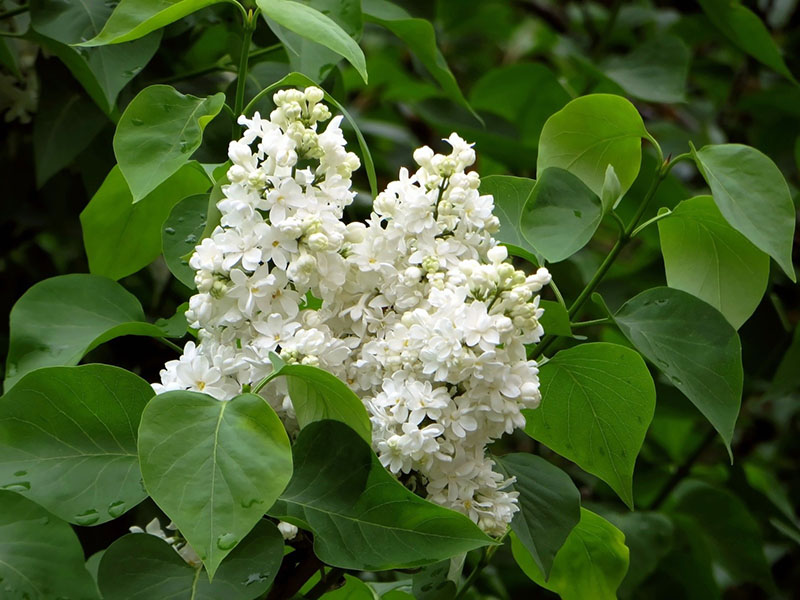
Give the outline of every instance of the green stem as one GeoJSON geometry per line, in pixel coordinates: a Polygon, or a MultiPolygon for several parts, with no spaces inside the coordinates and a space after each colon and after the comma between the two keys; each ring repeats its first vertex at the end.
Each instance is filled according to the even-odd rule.
{"type": "Polygon", "coordinates": [[[611,323],[609,317],[605,317],[581,322],[570,323],[570,328],[575,329],[595,325],[611,323]]]}
{"type": "Polygon", "coordinates": [[[257,58],[274,52],[283,48],[283,43],[277,43],[267,47],[257,49],[249,54],[249,59],[257,58]]]}
{"type": "MultiPolygon", "coordinates": [[[[247,17],[243,25],[243,34],[242,45],[237,73],[237,82],[234,106],[234,113],[237,119],[242,113],[244,105],[244,97],[249,60],[250,49],[253,33],[256,27],[258,8],[255,11],[251,10],[247,13],[247,17]]],[[[233,137],[235,138],[238,131],[238,125],[234,121],[233,130],[233,137]]]]}
{"type": "Polygon", "coordinates": [[[258,394],[263,387],[278,375],[278,371],[274,371],[268,375],[261,380],[252,390],[252,394],[258,394]]]}
{"type": "Polygon", "coordinates": [[[618,239],[597,270],[591,279],[581,292],[576,300],[573,302],[568,311],[570,319],[574,318],[585,302],[590,296],[608,271],[627,242],[623,233],[618,239]]]}
{"type": "Polygon", "coordinates": [[[657,222],[662,219],[672,214],[672,210],[666,209],[665,212],[658,214],[640,225],[631,233],[631,237],[635,237],[640,232],[650,225],[657,222]]]}
{"type": "Polygon", "coordinates": [[[14,8],[9,10],[3,13],[0,13],[0,19],[10,18],[28,11],[30,6],[26,3],[14,8]]]}
{"type": "Polygon", "coordinates": [[[558,303],[567,311],[567,306],[562,294],[561,295],[560,289],[556,286],[555,282],[551,281],[550,286],[556,298],[558,303]]]}

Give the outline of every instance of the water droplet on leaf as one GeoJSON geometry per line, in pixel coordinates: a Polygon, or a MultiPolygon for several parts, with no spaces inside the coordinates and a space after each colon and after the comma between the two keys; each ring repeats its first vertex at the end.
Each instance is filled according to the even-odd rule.
{"type": "Polygon", "coordinates": [[[169,235],[174,235],[176,231],[175,230],[175,229],[171,227],[168,227],[164,229],[164,232],[169,235]]]}
{"type": "Polygon", "coordinates": [[[247,579],[241,583],[246,586],[256,583],[262,582],[268,579],[268,573],[253,573],[248,575],[247,579]]]}
{"type": "Polygon", "coordinates": [[[3,485],[0,489],[15,492],[22,492],[30,490],[30,482],[15,482],[9,484],[3,485]]]}
{"type": "Polygon", "coordinates": [[[228,550],[232,548],[236,545],[238,541],[235,535],[231,533],[225,533],[227,534],[220,535],[217,539],[217,545],[219,549],[224,550],[228,550]]]}
{"type": "Polygon", "coordinates": [[[23,470],[21,470],[14,473],[14,476],[19,477],[24,477],[26,474],[27,476],[27,471],[23,470]]]}
{"type": "Polygon", "coordinates": [[[121,501],[117,501],[110,504],[108,508],[108,513],[112,518],[116,518],[123,514],[126,510],[126,506],[125,502],[121,501]]]}
{"type": "Polygon", "coordinates": [[[85,526],[89,526],[95,523],[99,520],[99,515],[95,509],[88,509],[82,513],[75,516],[74,520],[78,525],[85,526]]]}

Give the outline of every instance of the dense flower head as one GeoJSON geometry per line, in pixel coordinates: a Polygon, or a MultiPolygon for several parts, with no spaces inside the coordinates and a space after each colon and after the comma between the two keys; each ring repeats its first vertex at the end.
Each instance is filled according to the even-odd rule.
{"type": "MultiPolygon", "coordinates": [[[[525,424],[521,409],[537,407],[540,401],[537,363],[526,358],[525,344],[538,342],[543,333],[538,293],[551,279],[545,268],[529,276],[513,267],[504,248],[491,235],[499,230],[492,196],[479,193],[479,174],[465,171],[476,161],[473,146],[452,133],[449,154],[437,154],[427,146],[414,151],[416,171],[401,170],[398,178],[374,199],[373,211],[366,223],[343,223],[343,209],[352,202],[351,175],[359,166],[358,158],[346,150],[339,117],[332,118],[318,88],[277,92],[270,119],[240,117],[245,135],[230,144],[228,180],[219,208],[221,223],[196,249],[190,261],[198,288],[186,316],[198,333],[198,343],[188,342],[181,358],[166,364],[157,392],[189,388],[226,401],[271,373],[270,353],[277,352],[285,362],[318,366],[342,378],[363,400],[373,424],[373,446],[383,465],[397,476],[406,474],[423,486],[428,499],[468,515],[489,534],[502,535],[516,510],[516,493],[506,490],[511,482],[494,470],[485,445],[525,424]],[[319,310],[303,308],[308,294],[322,300],[319,310]]],[[[297,426],[287,389],[277,380],[261,391],[292,432],[297,426]]]]}

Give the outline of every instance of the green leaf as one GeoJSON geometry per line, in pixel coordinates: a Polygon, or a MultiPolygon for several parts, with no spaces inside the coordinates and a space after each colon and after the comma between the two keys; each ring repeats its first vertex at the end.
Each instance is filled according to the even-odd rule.
{"type": "Polygon", "coordinates": [[[766,27],[759,17],[738,1],[730,0],[699,0],[700,5],[708,18],[734,45],[760,62],[796,83],[796,80],[786,65],[779,49],[775,43],[766,27]]]}
{"type": "Polygon", "coordinates": [[[520,233],[544,258],[553,263],[562,261],[571,256],[591,240],[602,219],[603,213],[603,206],[597,195],[576,176],[567,170],[555,167],[551,167],[541,172],[531,193],[522,210],[520,221],[520,233]]]}
{"type": "Polygon", "coordinates": [[[630,565],[625,578],[619,588],[620,596],[625,597],[630,597],[637,587],[649,577],[656,569],[661,559],[669,553],[672,547],[673,539],[673,524],[667,516],[656,512],[646,512],[639,511],[607,515],[608,520],[622,531],[625,537],[625,543],[630,550],[630,565]]]}
{"type": "Polygon", "coordinates": [[[344,586],[336,590],[326,593],[323,597],[324,600],[375,600],[376,596],[368,585],[356,577],[351,575],[345,574],[344,576],[345,582],[344,586]]]}
{"type": "Polygon", "coordinates": [[[201,193],[209,188],[210,181],[200,165],[193,161],[184,165],[162,182],[139,202],[133,204],[133,197],[118,165],[113,168],[80,216],[85,247],[90,269],[93,274],[119,279],[136,272],[148,265],[162,253],[162,225],[173,207],[186,195],[201,193]]]}
{"type": "Polygon", "coordinates": [[[698,151],[691,149],[698,168],[711,189],[714,200],[725,219],[757,247],[773,257],[792,281],[796,281],[792,260],[792,250],[795,226],[795,209],[788,186],[781,172],[771,159],[754,148],[738,144],[707,145],[698,151]]]}
{"type": "Polygon", "coordinates": [[[517,453],[503,456],[495,459],[501,470],[516,478],[512,488],[519,493],[518,504],[520,510],[513,517],[511,527],[517,538],[528,551],[541,572],[549,576],[555,557],[570,533],[580,520],[580,493],[568,475],[542,458],[529,454],[517,453]]]}
{"type": "Polygon", "coordinates": [[[457,590],[456,582],[448,579],[451,565],[451,559],[438,562],[423,568],[412,576],[412,588],[414,600],[451,600],[456,596],[457,590]]]}
{"type": "Polygon", "coordinates": [[[614,169],[613,165],[609,164],[605,173],[603,185],[600,196],[604,214],[607,214],[611,209],[616,208],[623,195],[620,182],[614,169]]]}
{"type": "Polygon", "coordinates": [[[289,440],[279,418],[263,398],[252,394],[243,394],[229,401],[219,401],[204,393],[177,391],[157,395],[144,410],[139,431],[139,456],[145,485],[151,497],[174,522],[203,561],[211,578],[221,562],[255,525],[284,489],[291,476],[292,464],[289,440]]]}
{"type": "Polygon", "coordinates": [[[175,314],[170,317],[157,319],[155,325],[163,330],[165,337],[174,338],[181,338],[185,336],[188,330],[188,325],[185,314],[189,307],[189,303],[185,302],[177,307],[175,314]]]}
{"type": "Polygon", "coordinates": [[[194,277],[195,272],[188,264],[188,257],[202,238],[206,225],[206,219],[209,201],[209,193],[188,196],[175,205],[161,228],[161,242],[165,261],[169,269],[178,280],[190,289],[195,289],[194,277]]]}
{"type": "Polygon", "coordinates": [[[527,422],[525,430],[529,435],[608,483],[627,505],[633,509],[632,480],[635,462],[655,410],[655,386],[646,365],[638,353],[626,347],[608,343],[588,343],[559,352],[539,369],[543,401],[539,409],[523,411],[527,422]]]}
{"type": "MultiPolygon", "coordinates": [[[[289,59],[290,71],[297,71],[305,74],[315,81],[322,82],[338,64],[342,58],[340,54],[310,39],[297,34],[273,22],[269,22],[270,27],[281,42],[289,59]]],[[[298,0],[301,2],[327,16],[343,29],[345,33],[355,40],[359,39],[363,31],[363,23],[360,0],[298,0]]],[[[269,79],[268,84],[286,73],[269,79]]],[[[262,84],[259,89],[266,87],[262,84]]]]}
{"type": "Polygon", "coordinates": [[[0,399],[0,488],[15,491],[29,498],[64,520],[83,526],[99,524],[117,518],[147,497],[141,485],[136,448],[137,427],[142,410],[154,393],[150,385],[138,376],[119,368],[105,365],[88,365],[73,367],[49,367],[28,374],[0,399]]]}
{"type": "Polygon", "coordinates": [[[34,158],[37,188],[41,188],[52,176],[71,163],[89,144],[108,122],[106,116],[94,105],[86,100],[84,95],[76,91],[58,88],[56,82],[49,86],[49,92],[42,96],[34,122],[33,135],[34,158]]]}
{"type": "Polygon", "coordinates": [[[221,2],[221,0],[121,0],[112,13],[99,33],[93,38],[76,45],[86,47],[102,46],[109,44],[115,44],[135,40],[164,27],[190,14],[208,6],[221,2]]]}
{"type": "Polygon", "coordinates": [[[210,581],[201,567],[187,564],[169,544],[155,536],[141,533],[125,535],[110,545],[100,563],[98,581],[104,600],[152,600],[156,589],[159,598],[191,598],[195,600],[252,600],[265,594],[275,577],[283,558],[283,538],[275,525],[262,519],[250,533],[230,554],[216,572],[214,579],[210,581]]]}
{"type": "Polygon", "coordinates": [[[491,69],[470,88],[469,99],[473,108],[501,116],[519,129],[520,138],[529,143],[534,143],[538,140],[543,126],[548,117],[562,108],[571,99],[553,72],[543,64],[526,62],[507,65],[491,69]]]}
{"type": "Polygon", "coordinates": [[[736,330],[753,314],[765,292],[769,277],[769,257],[753,245],[741,234],[728,224],[710,196],[699,196],[680,203],[670,215],[658,222],[668,286],[688,292],[710,304],[720,311],[736,330]]]}
{"type": "Polygon", "coordinates": [[[422,499],[408,490],[385,470],[366,442],[347,426],[337,421],[320,421],[309,424],[301,431],[293,447],[293,457],[296,468],[291,481],[278,502],[268,511],[271,516],[295,523],[314,532],[314,549],[317,556],[325,563],[347,569],[378,570],[424,566],[489,544],[493,541],[465,516],[422,499]]]}
{"type": "MultiPolygon", "coordinates": [[[[334,106],[344,116],[346,120],[353,128],[362,153],[362,159],[370,185],[370,190],[373,197],[377,196],[377,181],[374,164],[371,154],[364,138],[356,122],[347,110],[331,95],[323,89],[325,100],[334,106]]],[[[282,87],[295,86],[317,86],[315,82],[301,73],[289,73],[288,75],[264,89],[248,103],[244,110],[244,114],[250,114],[252,108],[260,98],[282,87]]]]}
{"type": "Polygon", "coordinates": [[[481,118],[474,111],[464,96],[454,76],[448,66],[445,58],[437,46],[435,30],[431,22],[425,19],[412,18],[405,10],[385,0],[361,0],[365,19],[386,28],[403,41],[415,55],[441,87],[448,97],[471,112],[475,118],[482,122],[481,118]]]}
{"type": "Polygon", "coordinates": [[[685,292],[665,287],[657,287],[643,292],[624,304],[613,317],[622,332],[641,353],[661,370],[677,388],[683,392],[719,432],[730,452],[730,443],[741,402],[743,379],[740,342],[736,331],[715,308],[685,292]]]}
{"type": "Polygon", "coordinates": [[[51,53],[56,55],[69,69],[103,111],[109,113],[113,111],[119,93],[147,64],[154,55],[159,46],[161,33],[155,34],[124,46],[93,49],[79,49],[70,46],[96,36],[113,9],[113,5],[103,0],[84,0],[80,2],[60,2],[56,0],[33,0],[30,10],[32,34],[29,34],[32,40],[42,45],[51,53]]]}
{"type": "Polygon", "coordinates": [[[362,401],[346,384],[333,375],[322,369],[307,365],[286,364],[274,353],[271,357],[274,369],[269,378],[286,377],[288,389],[298,423],[302,429],[313,422],[325,420],[338,421],[347,425],[368,443],[372,443],[372,434],[370,418],[362,401]]]}
{"type": "Polygon", "coordinates": [[[593,94],[575,99],[549,118],[543,127],[539,143],[539,154],[537,164],[537,179],[548,167],[557,167],[568,170],[579,178],[597,195],[601,195],[608,164],[613,166],[620,183],[622,194],[628,190],[638,175],[641,162],[641,138],[648,136],[641,117],[636,109],[629,101],[619,96],[604,94],[593,94]]]}
{"type": "Polygon", "coordinates": [[[355,67],[366,85],[368,80],[365,57],[360,47],[334,20],[308,5],[290,0],[255,0],[265,17],[301,36],[324,46],[342,56],[355,67]]]}
{"type": "Polygon", "coordinates": [[[0,491],[0,577],[4,598],[17,598],[46,599],[67,597],[71,600],[95,600],[99,598],[94,582],[90,574],[84,567],[84,554],[76,535],[68,524],[51,516],[48,512],[24,497],[8,491],[0,491]]]}
{"type": "Polygon", "coordinates": [[[547,334],[571,337],[572,335],[571,326],[569,316],[566,308],[558,302],[543,300],[540,303],[540,307],[544,309],[544,313],[540,319],[540,323],[547,334]]]}
{"type": "Polygon", "coordinates": [[[122,335],[141,335],[153,337],[165,337],[166,333],[162,328],[144,321],[144,314],[140,302],[119,284],[107,278],[88,274],[71,274],[47,279],[32,286],[15,304],[10,315],[10,339],[4,387],[6,392],[25,374],[40,367],[77,364],[87,352],[107,341],[122,335]]]}
{"type": "Polygon", "coordinates": [[[556,556],[549,578],[545,579],[541,571],[515,534],[511,536],[513,557],[526,575],[539,585],[558,594],[564,600],[617,600],[616,591],[623,579],[628,568],[629,552],[624,542],[626,537],[605,519],[582,507],[580,521],[574,528],[556,556]]]}
{"type": "Polygon", "coordinates": [[[481,194],[491,194],[494,198],[494,212],[500,222],[500,231],[494,235],[496,239],[508,247],[510,254],[523,258],[534,264],[539,264],[536,255],[536,249],[522,235],[520,229],[520,221],[523,208],[536,182],[527,178],[498,175],[494,175],[481,178],[480,190],[481,194]]]}
{"type": "Polygon", "coordinates": [[[773,586],[771,572],[763,551],[763,542],[759,526],[742,501],[730,492],[697,480],[686,479],[676,488],[665,510],[691,519],[696,532],[700,532],[708,543],[714,555],[735,581],[748,581],[756,583],[770,590],[773,586]]]}
{"type": "Polygon", "coordinates": [[[686,98],[686,83],[691,55],[688,47],[679,37],[669,35],[647,40],[640,45],[635,46],[632,52],[626,56],[610,58],[603,63],[601,68],[609,78],[619,85],[627,93],[637,98],[648,101],[666,103],[684,102],[686,98]]]}
{"type": "Polygon", "coordinates": [[[189,161],[190,157],[201,144],[204,128],[222,109],[226,97],[221,92],[206,98],[184,95],[168,85],[152,85],[139,92],[126,108],[118,124],[114,138],[114,152],[123,175],[132,193],[134,203],[140,201],[189,161]]]}

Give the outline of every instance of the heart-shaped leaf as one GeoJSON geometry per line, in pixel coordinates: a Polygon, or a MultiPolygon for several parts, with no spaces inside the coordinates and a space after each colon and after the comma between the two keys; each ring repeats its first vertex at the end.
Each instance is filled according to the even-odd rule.
{"type": "Polygon", "coordinates": [[[30,498],[64,520],[83,526],[103,523],[118,517],[144,499],[147,495],[141,485],[136,446],[137,428],[142,410],[153,395],[152,387],[139,377],[120,368],[104,365],[86,365],[74,367],[51,367],[30,372],[9,392],[0,399],[0,488],[11,489],[30,498]]]}
{"type": "Polygon", "coordinates": [[[139,202],[188,162],[191,156],[201,145],[204,128],[221,110],[226,96],[221,92],[205,98],[182,94],[169,85],[154,85],[141,90],[127,106],[118,123],[114,139],[114,152],[123,175],[129,186],[134,202],[139,202]]]}
{"type": "Polygon", "coordinates": [[[292,474],[292,461],[289,441],[280,419],[262,397],[245,393],[226,403],[197,392],[175,391],[156,396],[144,410],[139,431],[139,456],[145,485],[152,498],[174,522],[202,560],[211,578],[221,562],[255,525],[284,489],[292,474]]]}
{"type": "Polygon", "coordinates": [[[737,330],[752,315],[762,298],[767,286],[769,275],[769,257],[727,223],[710,196],[699,196],[680,203],[668,217],[659,221],[658,225],[667,280],[670,287],[688,292],[717,308],[737,330]]]}
{"type": "Polygon", "coordinates": [[[71,274],[43,280],[31,287],[15,304],[10,314],[10,338],[4,386],[6,392],[25,374],[40,367],[77,364],[88,351],[113,338],[124,335],[141,335],[155,337],[170,337],[170,330],[145,322],[143,310],[137,298],[111,279],[90,274],[71,274]]]}
{"type": "Polygon", "coordinates": [[[664,287],[657,287],[643,292],[624,304],[613,316],[621,331],[641,353],[658,367],[678,389],[682,391],[719,432],[730,452],[730,443],[741,402],[743,379],[740,340],[735,330],[715,308],[685,292],[664,287]]]}
{"type": "Polygon", "coordinates": [[[795,209],[788,186],[781,172],[771,159],[754,148],[740,144],[707,145],[698,151],[692,150],[698,168],[711,189],[714,200],[725,219],[757,247],[773,257],[792,281],[796,281],[792,259],[792,253],[795,225],[795,209]]]}
{"type": "Polygon", "coordinates": [[[628,506],[633,507],[632,480],[635,462],[655,410],[655,387],[647,366],[639,354],[623,346],[606,343],[588,343],[559,352],[539,369],[543,401],[539,409],[522,411],[526,419],[525,433],[607,482],[628,506]]]}
{"type": "Polygon", "coordinates": [[[549,118],[543,127],[539,142],[539,152],[537,164],[537,179],[549,167],[557,167],[568,170],[582,180],[597,196],[601,196],[608,164],[613,166],[623,193],[629,189],[639,172],[641,161],[641,139],[648,135],[638,111],[629,101],[620,96],[605,94],[594,94],[577,98],[549,118]]]}

